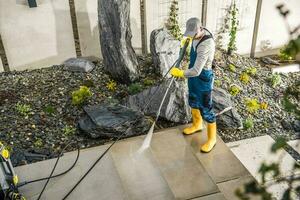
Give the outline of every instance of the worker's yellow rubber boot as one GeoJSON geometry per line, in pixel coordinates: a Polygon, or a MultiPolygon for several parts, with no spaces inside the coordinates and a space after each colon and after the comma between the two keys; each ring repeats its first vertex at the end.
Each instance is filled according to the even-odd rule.
{"type": "Polygon", "coordinates": [[[212,150],[216,143],[216,122],[212,123],[207,123],[207,133],[208,139],[206,143],[201,147],[201,151],[205,152],[206,153],[210,152],[212,150]]]}
{"type": "Polygon", "coordinates": [[[190,127],[184,129],[183,132],[185,135],[189,135],[194,133],[203,129],[202,124],[202,119],[199,109],[192,109],[192,118],[193,122],[191,123],[194,124],[190,127]]]}

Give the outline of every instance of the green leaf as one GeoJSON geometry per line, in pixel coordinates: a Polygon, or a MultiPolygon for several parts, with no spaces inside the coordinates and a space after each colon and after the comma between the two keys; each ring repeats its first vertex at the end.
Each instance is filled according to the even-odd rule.
{"type": "Polygon", "coordinates": [[[272,145],[271,150],[271,152],[275,153],[278,150],[286,146],[287,144],[285,138],[281,137],[280,136],[277,140],[276,138],[276,142],[272,145]]]}
{"type": "Polygon", "coordinates": [[[245,185],[245,193],[247,193],[258,194],[260,191],[260,189],[259,189],[256,181],[251,181],[253,182],[250,182],[246,184],[245,185]]]}
{"type": "Polygon", "coordinates": [[[290,197],[291,191],[291,190],[289,187],[284,193],[281,199],[282,200],[291,200],[291,195],[290,197]]]}

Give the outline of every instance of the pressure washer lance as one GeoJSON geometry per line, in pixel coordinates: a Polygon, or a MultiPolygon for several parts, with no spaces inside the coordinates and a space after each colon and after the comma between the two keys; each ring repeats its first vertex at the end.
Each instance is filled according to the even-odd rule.
{"type": "MultiPolygon", "coordinates": [[[[175,79],[173,76],[165,92],[162,100],[158,110],[156,114],[156,117],[144,140],[142,145],[138,151],[138,153],[142,153],[145,149],[149,148],[152,140],[154,129],[155,125],[158,120],[160,115],[161,109],[165,101],[167,95],[175,79]]],[[[190,41],[190,38],[188,38],[185,42],[184,47],[181,49],[179,57],[174,66],[175,67],[179,68],[182,60],[183,60],[186,50],[189,45],[190,41]]],[[[168,72],[174,67],[172,65],[168,72]]],[[[154,96],[153,94],[152,97],[154,96]]]]}
{"type": "Polygon", "coordinates": [[[25,197],[20,194],[18,190],[17,183],[18,185],[18,177],[15,173],[10,159],[10,154],[6,147],[0,142],[0,199],[3,200],[25,200],[25,197]]]}

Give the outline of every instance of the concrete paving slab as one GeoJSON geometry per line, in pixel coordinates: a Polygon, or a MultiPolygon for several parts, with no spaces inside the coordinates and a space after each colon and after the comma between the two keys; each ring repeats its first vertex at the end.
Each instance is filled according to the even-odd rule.
{"type": "Polygon", "coordinates": [[[298,140],[293,140],[288,142],[288,143],[293,149],[299,153],[300,153],[300,139],[296,139],[298,140]]]}
{"type": "MultiPolygon", "coordinates": [[[[219,189],[226,199],[231,200],[240,200],[235,194],[236,189],[240,188],[243,192],[243,188],[244,184],[248,183],[252,181],[256,181],[255,180],[251,175],[249,176],[244,176],[237,179],[232,180],[223,182],[218,184],[219,189]]],[[[261,197],[252,195],[250,198],[252,200],[261,200],[261,197]]]]}
{"type": "MultiPolygon", "coordinates": [[[[200,153],[199,146],[206,141],[206,134],[199,133],[186,137],[181,134],[181,130],[177,127],[154,134],[151,147],[143,152],[138,153],[145,136],[131,138],[117,142],[103,159],[98,164],[94,169],[70,196],[70,199],[79,200],[101,199],[128,200],[138,200],[142,199],[161,200],[187,199],[208,200],[217,200],[230,199],[231,191],[228,184],[224,186],[225,182],[240,183],[239,179],[245,174],[250,176],[248,171],[243,168],[241,164],[223,142],[219,137],[218,144],[213,151],[207,154],[200,153]]],[[[79,161],[72,171],[65,175],[51,180],[42,198],[43,199],[62,199],[64,196],[103,152],[108,148],[108,145],[82,150],[79,161]]],[[[54,164],[56,159],[54,159],[15,168],[19,175],[21,182],[48,176],[54,164]]],[[[27,185],[19,190],[30,200],[37,198],[43,186],[43,182],[27,185]]],[[[56,174],[65,170],[72,164],[76,156],[76,152],[66,153],[62,158],[55,173],[56,174]]]]}
{"type": "MultiPolygon", "coordinates": [[[[271,153],[270,149],[274,141],[270,136],[266,135],[267,136],[262,136],[234,142],[226,143],[231,150],[239,159],[246,167],[249,171],[256,179],[256,180],[260,182],[261,178],[258,172],[259,168],[263,162],[270,163],[274,162],[278,162],[280,157],[282,157],[280,164],[280,168],[283,176],[291,175],[293,165],[295,161],[285,150],[280,150],[275,154],[271,153]]],[[[272,176],[267,176],[265,180],[272,180],[272,176]]]]}
{"type": "MultiPolygon", "coordinates": [[[[111,157],[107,154],[87,177],[82,182],[69,197],[70,199],[79,200],[110,199],[119,200],[128,199],[121,183],[121,180],[116,170],[111,157]]],[[[87,170],[97,158],[109,146],[105,145],[89,149],[82,150],[77,164],[70,172],[63,176],[50,180],[50,181],[41,199],[49,200],[50,199],[62,199],[65,195],[87,170]]],[[[15,169],[21,182],[49,176],[49,175],[56,160],[54,159],[45,161],[19,167],[15,169]]],[[[24,186],[19,191],[29,200],[36,200],[45,182],[43,181],[24,186]]],[[[65,154],[61,159],[57,167],[55,174],[66,170],[75,160],[77,152],[71,152],[65,154]]]]}
{"type": "Polygon", "coordinates": [[[138,151],[141,146],[143,141],[143,137],[137,137],[118,142],[111,150],[111,154],[118,172],[119,173],[124,187],[128,195],[130,200],[150,199],[153,200],[171,200],[175,199],[174,196],[162,174],[158,166],[149,149],[145,150],[142,154],[139,154],[138,151]]]}
{"type": "Polygon", "coordinates": [[[187,144],[181,132],[177,129],[169,130],[155,134],[154,135],[151,145],[151,150],[158,163],[158,165],[170,187],[173,192],[176,199],[190,199],[211,194],[218,192],[218,188],[197,159],[193,153],[191,148],[187,144]]]}
{"type": "Polygon", "coordinates": [[[185,136],[187,143],[190,144],[193,149],[193,151],[205,169],[211,177],[216,183],[222,182],[238,178],[243,176],[250,175],[248,171],[243,165],[232,153],[225,144],[220,137],[217,137],[217,144],[211,152],[207,153],[200,152],[200,148],[207,140],[207,135],[205,130],[201,132],[199,132],[189,136],[185,136]]]}
{"type": "Polygon", "coordinates": [[[209,196],[200,197],[192,199],[193,200],[226,200],[223,194],[221,193],[215,193],[217,194],[207,195],[209,196]]]}

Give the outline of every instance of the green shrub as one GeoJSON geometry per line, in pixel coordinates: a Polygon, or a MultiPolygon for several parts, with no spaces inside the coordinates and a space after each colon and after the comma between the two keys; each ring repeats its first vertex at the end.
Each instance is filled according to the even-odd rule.
{"type": "Polygon", "coordinates": [[[235,72],[236,70],[236,69],[235,65],[231,64],[228,65],[230,71],[235,72]]]}
{"type": "Polygon", "coordinates": [[[215,80],[214,83],[216,87],[220,87],[221,85],[221,81],[219,80],[215,80]]]}
{"type": "Polygon", "coordinates": [[[260,107],[263,111],[264,110],[268,109],[268,103],[266,102],[262,102],[260,103],[260,107]]]}
{"type": "Polygon", "coordinates": [[[146,79],[143,80],[143,84],[146,86],[151,86],[155,84],[155,80],[146,78],[146,79]]]}
{"type": "Polygon", "coordinates": [[[143,89],[142,85],[139,83],[134,83],[130,85],[129,86],[128,88],[129,94],[134,95],[132,94],[136,94],[142,91],[143,89]]]}
{"type": "Polygon", "coordinates": [[[275,87],[280,84],[282,80],[280,74],[276,73],[274,74],[273,74],[268,77],[268,80],[272,87],[275,87]]]}
{"type": "Polygon", "coordinates": [[[110,80],[106,85],[107,89],[111,91],[115,91],[117,87],[117,83],[113,80],[110,80]]]}
{"type": "Polygon", "coordinates": [[[245,72],[244,72],[240,75],[240,79],[242,83],[247,84],[249,83],[250,79],[249,75],[245,72]]]}
{"type": "Polygon", "coordinates": [[[293,58],[291,55],[286,52],[286,50],[287,46],[286,46],[280,49],[280,51],[279,55],[278,55],[280,60],[284,61],[288,60],[292,60],[293,58]]]}
{"type": "Polygon", "coordinates": [[[179,9],[178,4],[178,0],[173,0],[171,4],[169,15],[169,17],[166,23],[166,26],[167,28],[170,32],[173,37],[179,40],[181,40],[183,36],[183,34],[181,32],[179,22],[179,18],[178,13],[179,9]]]}
{"type": "Polygon", "coordinates": [[[246,73],[251,76],[255,76],[257,72],[257,68],[255,67],[249,67],[248,69],[247,67],[246,73]]]}
{"type": "Polygon", "coordinates": [[[34,142],[34,146],[37,147],[42,147],[43,145],[43,140],[39,138],[34,142]]]}
{"type": "Polygon", "coordinates": [[[47,106],[43,109],[45,113],[50,114],[48,115],[53,115],[55,112],[55,108],[50,105],[47,106]]]}
{"type": "Polygon", "coordinates": [[[77,91],[72,92],[72,104],[75,105],[81,105],[86,101],[92,96],[92,93],[88,87],[84,86],[80,86],[80,89],[76,90],[77,91]]]}
{"type": "Polygon", "coordinates": [[[64,135],[68,136],[73,135],[75,134],[76,128],[75,128],[72,126],[66,125],[62,130],[64,134],[64,135]]]}
{"type": "Polygon", "coordinates": [[[236,85],[232,85],[229,90],[229,91],[232,96],[236,96],[240,91],[240,88],[236,85]]]}
{"type": "Polygon", "coordinates": [[[232,82],[230,78],[226,76],[223,77],[223,78],[225,82],[227,82],[229,84],[232,82]]]}
{"type": "Polygon", "coordinates": [[[253,113],[259,110],[260,108],[260,103],[256,100],[258,99],[246,99],[246,104],[247,110],[251,113],[253,113]]]}
{"type": "Polygon", "coordinates": [[[233,52],[237,50],[236,43],[236,38],[239,21],[238,18],[238,9],[235,1],[233,1],[230,7],[230,13],[231,17],[230,19],[231,21],[230,26],[229,39],[229,43],[227,48],[227,52],[229,55],[233,53],[233,52]]]}
{"type": "Polygon", "coordinates": [[[16,105],[16,109],[18,113],[19,113],[27,118],[28,118],[28,117],[32,110],[30,105],[26,104],[21,104],[19,101],[16,105]]]}
{"type": "Polygon", "coordinates": [[[249,130],[247,129],[252,129],[254,127],[254,123],[252,118],[248,118],[244,120],[243,125],[244,129],[249,130]]]}

